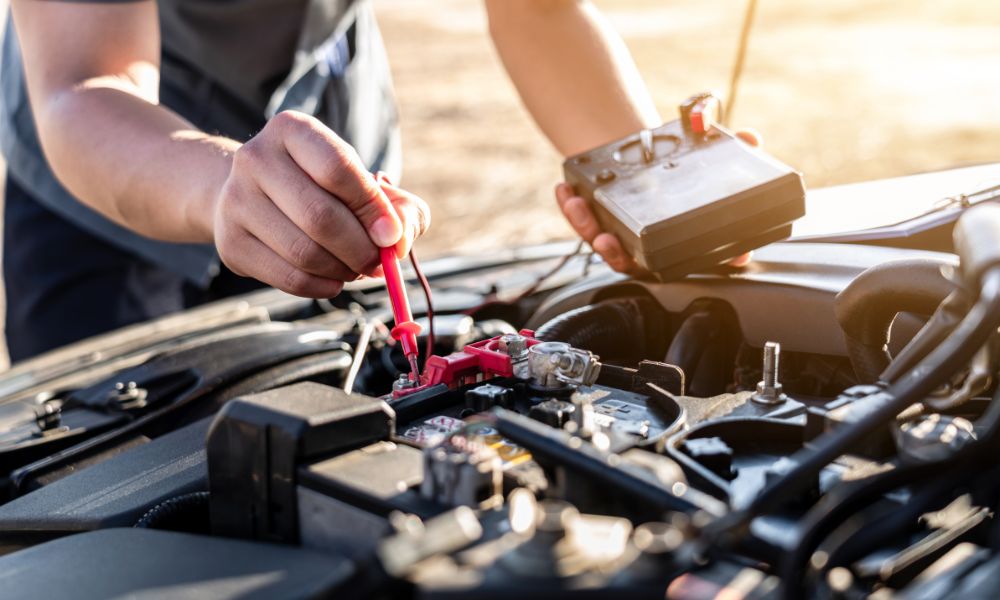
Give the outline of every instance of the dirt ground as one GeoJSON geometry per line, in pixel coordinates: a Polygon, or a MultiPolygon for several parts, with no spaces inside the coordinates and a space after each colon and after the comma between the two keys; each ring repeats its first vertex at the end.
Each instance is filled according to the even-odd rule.
{"type": "MultiPolygon", "coordinates": [[[[763,134],[768,151],[804,172],[811,188],[1000,160],[1000,3],[993,0],[794,0],[760,0],[734,115],[734,125],[755,127],[763,134]]],[[[392,62],[403,121],[406,186],[429,200],[435,223],[418,248],[428,255],[542,241],[571,234],[555,210],[551,189],[560,176],[560,159],[538,132],[509,84],[489,41],[481,2],[474,0],[375,0],[392,62]]],[[[678,101],[705,88],[726,92],[745,0],[596,0],[626,40],[665,118],[674,118],[678,101]]]]}

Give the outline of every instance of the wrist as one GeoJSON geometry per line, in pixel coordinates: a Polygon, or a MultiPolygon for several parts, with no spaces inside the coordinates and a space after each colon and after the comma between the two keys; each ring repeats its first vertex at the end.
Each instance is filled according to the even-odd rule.
{"type": "Polygon", "coordinates": [[[190,231],[194,232],[198,241],[204,243],[214,243],[214,236],[217,207],[224,192],[232,170],[233,154],[240,144],[232,140],[221,138],[212,138],[205,141],[217,148],[216,160],[212,161],[213,169],[204,175],[202,188],[189,196],[185,208],[185,214],[190,231]]]}

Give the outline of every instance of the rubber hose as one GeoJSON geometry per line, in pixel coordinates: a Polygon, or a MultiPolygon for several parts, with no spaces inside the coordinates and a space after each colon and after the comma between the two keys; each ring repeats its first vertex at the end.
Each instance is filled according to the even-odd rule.
{"type": "Polygon", "coordinates": [[[535,337],[540,340],[565,342],[574,347],[588,350],[606,359],[642,358],[647,356],[647,334],[662,332],[662,309],[654,300],[644,297],[612,299],[572,310],[553,318],[535,331],[535,337]]]}
{"type": "Polygon", "coordinates": [[[700,310],[693,313],[683,321],[669,347],[664,362],[679,366],[686,374],[693,375],[706,349],[707,343],[711,338],[718,322],[709,310],[700,310]]]}
{"type": "Polygon", "coordinates": [[[892,360],[887,349],[890,327],[895,316],[902,311],[920,314],[932,314],[937,307],[955,288],[954,284],[946,279],[941,272],[942,266],[952,266],[952,263],[926,259],[909,259],[879,264],[864,271],[837,295],[834,308],[836,316],[844,333],[849,357],[859,381],[863,383],[874,383],[892,360]]]}
{"type": "Polygon", "coordinates": [[[164,501],[147,511],[136,523],[133,527],[199,533],[209,532],[209,491],[200,491],[181,495],[164,501]]]}

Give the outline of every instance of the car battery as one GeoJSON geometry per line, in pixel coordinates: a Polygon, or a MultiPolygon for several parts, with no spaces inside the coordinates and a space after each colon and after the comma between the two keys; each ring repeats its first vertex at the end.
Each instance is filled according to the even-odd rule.
{"type": "Polygon", "coordinates": [[[705,270],[761,246],[789,237],[793,221],[805,214],[805,188],[801,174],[714,123],[713,108],[719,101],[713,96],[704,94],[691,98],[681,106],[681,118],[653,129],[646,130],[567,159],[564,164],[565,179],[590,203],[603,229],[616,235],[637,263],[664,281],[705,270]]]}

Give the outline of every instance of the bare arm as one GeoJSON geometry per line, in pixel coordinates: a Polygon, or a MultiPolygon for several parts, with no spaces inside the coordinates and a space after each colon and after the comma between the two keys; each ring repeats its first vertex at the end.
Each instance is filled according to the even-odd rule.
{"type": "Polygon", "coordinates": [[[486,0],[493,41],[504,64],[530,113],[546,135],[563,155],[572,155],[661,122],[651,98],[623,41],[610,27],[592,4],[584,0],[486,0]]]}
{"type": "Polygon", "coordinates": [[[57,177],[80,200],[111,219],[146,236],[168,241],[215,243],[224,262],[237,273],[253,277],[295,294],[319,297],[338,294],[343,282],[374,271],[377,261],[376,244],[387,246],[418,236],[428,220],[423,202],[399,189],[384,194],[351,147],[311,116],[289,113],[280,114],[247,144],[201,132],[158,102],[160,41],[156,5],[152,0],[109,4],[12,0],[13,17],[22,47],[29,95],[44,152],[57,177]]]}
{"type": "MultiPolygon", "coordinates": [[[[628,51],[619,35],[613,31],[594,6],[588,0],[486,0],[492,37],[502,60],[529,111],[545,134],[565,157],[576,154],[661,123],[661,119],[628,51]]],[[[570,184],[562,183],[556,187],[556,198],[562,212],[576,232],[616,271],[639,274],[638,264],[625,251],[617,237],[602,230],[587,201],[576,195],[570,184]]],[[[753,133],[742,133],[746,142],[756,145],[758,140],[753,133]]],[[[748,255],[735,260],[733,264],[742,265],[750,259],[748,255]]]]}
{"type": "Polygon", "coordinates": [[[12,8],[23,51],[30,97],[45,155],[63,184],[89,205],[119,223],[149,236],[175,241],[210,242],[212,229],[206,208],[227,176],[230,159],[238,144],[198,132],[180,117],[158,106],[160,44],[155,2],[100,4],[57,3],[14,0],[12,8]],[[178,173],[191,173],[190,180],[200,182],[202,189],[194,190],[178,173]],[[131,163],[159,166],[144,169],[140,178],[131,163]],[[133,198],[163,198],[163,202],[129,202],[133,198]]]}

